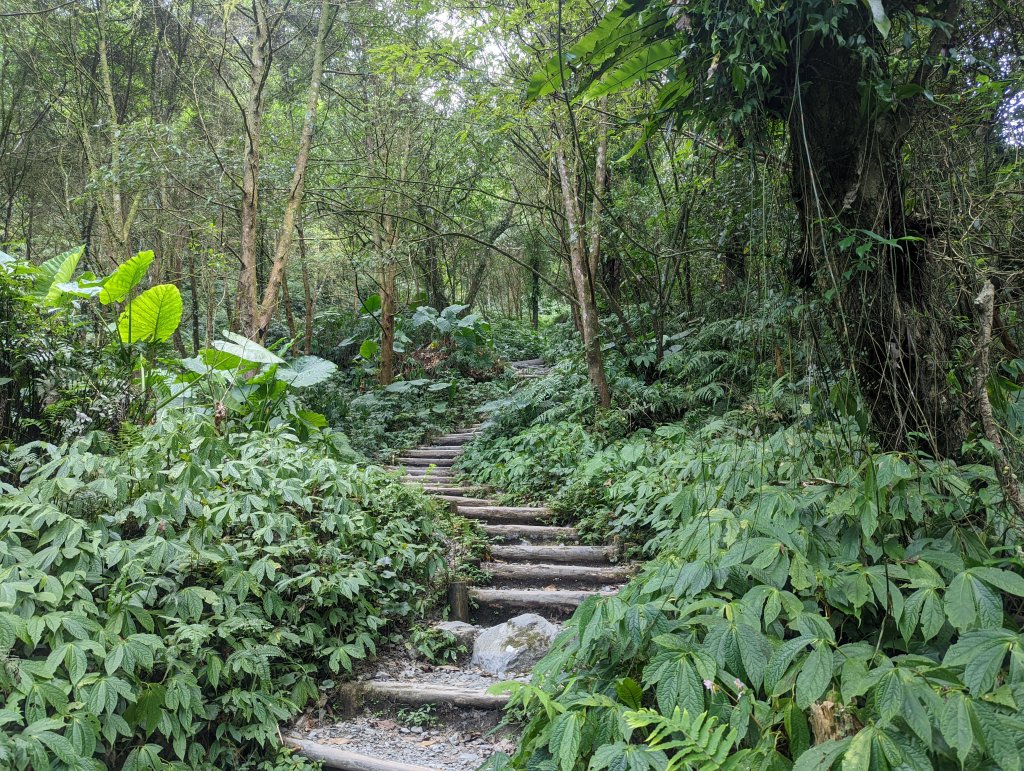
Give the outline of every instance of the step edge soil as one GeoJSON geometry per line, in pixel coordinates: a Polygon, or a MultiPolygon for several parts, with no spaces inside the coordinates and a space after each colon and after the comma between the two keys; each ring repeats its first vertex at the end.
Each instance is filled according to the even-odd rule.
{"type": "Polygon", "coordinates": [[[323,762],[325,768],[336,769],[340,771],[441,771],[436,768],[391,761],[338,748],[294,736],[283,736],[283,743],[294,749],[301,755],[311,760],[323,762]]]}

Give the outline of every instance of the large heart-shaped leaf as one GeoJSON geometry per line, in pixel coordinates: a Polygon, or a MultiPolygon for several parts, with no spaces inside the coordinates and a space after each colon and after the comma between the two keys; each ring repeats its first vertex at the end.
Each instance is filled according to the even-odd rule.
{"type": "Polygon", "coordinates": [[[161,284],[150,288],[132,300],[122,313],[118,322],[118,331],[122,340],[127,343],[134,343],[140,341],[164,341],[170,338],[179,326],[182,314],[182,301],[180,293],[176,286],[169,284],[161,284]]]}
{"type": "Polygon", "coordinates": [[[277,378],[286,382],[293,387],[302,388],[322,383],[331,377],[337,369],[337,364],[316,356],[303,356],[290,363],[287,368],[279,368],[276,374],[277,378]]]}
{"type": "Polygon", "coordinates": [[[231,357],[235,357],[244,363],[253,364],[285,364],[284,360],[258,343],[238,334],[226,330],[222,333],[227,340],[218,340],[213,342],[213,348],[228,355],[222,358],[223,366],[218,366],[207,361],[210,365],[220,369],[230,369],[238,367],[238,363],[231,363],[231,357]]]}
{"type": "Polygon", "coordinates": [[[152,250],[141,252],[123,263],[107,278],[99,295],[100,302],[105,305],[115,302],[123,302],[133,288],[138,285],[145,275],[154,258],[154,254],[152,250]]]}
{"type": "Polygon", "coordinates": [[[59,285],[69,282],[84,252],[84,246],[80,246],[48,260],[39,266],[37,270],[38,279],[36,283],[35,294],[41,298],[43,304],[47,306],[55,305],[63,293],[59,285]]]}

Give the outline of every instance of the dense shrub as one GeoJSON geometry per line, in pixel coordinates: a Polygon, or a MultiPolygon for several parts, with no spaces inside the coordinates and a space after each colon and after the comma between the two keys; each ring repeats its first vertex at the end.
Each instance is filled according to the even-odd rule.
{"type": "Polygon", "coordinates": [[[827,398],[809,382],[798,389],[742,366],[721,371],[725,403],[701,406],[699,395],[687,404],[686,419],[635,431],[627,395],[610,411],[595,411],[578,365],[572,363],[499,403],[493,429],[471,449],[463,465],[477,478],[553,504],[562,519],[601,543],[616,533],[634,544],[634,554],[651,560],[617,597],[589,599],[577,612],[528,685],[514,685],[510,712],[528,721],[518,753],[491,766],[566,771],[577,769],[752,768],[843,769],[1020,768],[1024,757],[1024,636],[1020,635],[1024,590],[1020,523],[1010,519],[992,466],[936,460],[922,454],[880,453],[862,432],[862,415],[825,419],[842,395],[835,387],[827,398]]]}
{"type": "Polygon", "coordinates": [[[170,767],[247,768],[275,754],[279,724],[332,688],[332,680],[374,651],[379,641],[423,612],[446,568],[443,540],[427,500],[374,468],[359,467],[330,433],[316,433],[303,443],[286,425],[263,432],[221,435],[210,419],[167,412],[141,432],[135,445],[116,453],[103,435],[94,434],[63,447],[39,444],[18,450],[8,471],[23,480],[22,488],[6,487],[0,505],[0,688],[3,699],[0,766],[19,769],[57,767],[133,768],[170,767]]]}

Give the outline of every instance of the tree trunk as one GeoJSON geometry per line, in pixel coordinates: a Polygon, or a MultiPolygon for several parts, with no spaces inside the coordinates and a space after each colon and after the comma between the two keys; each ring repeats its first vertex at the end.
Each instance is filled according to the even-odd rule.
{"type": "Polygon", "coordinates": [[[601,349],[598,312],[589,274],[588,256],[583,232],[575,178],[571,178],[564,151],[556,131],[555,156],[565,212],[569,238],[570,273],[579,311],[579,317],[589,378],[598,395],[601,407],[608,407],[611,403],[611,394],[606,380],[601,349]]]}
{"type": "Polygon", "coordinates": [[[305,175],[314,136],[316,117],[324,65],[325,42],[335,17],[337,6],[328,4],[326,0],[321,1],[317,36],[314,48],[312,69],[306,107],[292,179],[274,254],[274,258],[262,301],[250,336],[260,340],[264,338],[275,313],[282,284],[285,280],[285,268],[291,247],[296,220],[302,205],[305,175]]]}
{"type": "Polygon", "coordinates": [[[381,363],[379,375],[379,381],[381,385],[390,385],[394,379],[395,316],[396,312],[395,291],[397,268],[392,258],[384,266],[381,296],[381,363]]]}
{"type": "Polygon", "coordinates": [[[300,264],[302,275],[305,314],[304,319],[305,326],[304,331],[304,354],[308,356],[311,352],[311,344],[313,333],[313,322],[315,310],[315,300],[313,296],[306,257],[306,248],[303,228],[301,222],[297,224],[299,243],[300,264]]]}
{"type": "Polygon", "coordinates": [[[885,448],[899,450],[922,440],[932,452],[945,455],[958,449],[965,423],[945,381],[953,341],[949,308],[939,308],[942,289],[937,265],[928,247],[929,226],[913,220],[905,210],[900,161],[909,123],[902,111],[871,105],[866,114],[860,103],[859,66],[852,51],[828,44],[820,44],[801,60],[799,104],[790,117],[794,199],[800,216],[804,241],[793,266],[796,283],[808,288],[815,279],[836,292],[838,304],[834,327],[851,352],[851,362],[872,417],[873,427],[885,448]],[[839,249],[835,233],[821,225],[830,221],[840,225],[840,236],[853,235],[857,244],[871,245],[862,257],[853,249],[839,249]]]}
{"type": "Polygon", "coordinates": [[[260,148],[264,89],[270,65],[270,29],[265,0],[251,0],[256,26],[250,54],[249,89],[248,102],[242,113],[244,129],[243,169],[241,211],[240,254],[241,267],[237,287],[237,309],[235,325],[243,334],[250,335],[256,330],[258,314],[257,259],[258,239],[260,148]]]}

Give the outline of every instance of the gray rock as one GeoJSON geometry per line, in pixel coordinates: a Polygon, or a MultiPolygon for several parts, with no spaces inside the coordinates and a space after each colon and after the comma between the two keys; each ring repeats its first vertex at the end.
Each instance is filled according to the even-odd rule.
{"type": "Polygon", "coordinates": [[[477,637],[483,630],[479,627],[465,622],[457,621],[446,621],[435,624],[436,628],[452,633],[460,642],[470,648],[477,637]]]}
{"type": "Polygon", "coordinates": [[[522,672],[528,670],[548,652],[558,632],[558,627],[537,614],[522,614],[500,625],[486,629],[477,637],[473,648],[472,665],[490,674],[503,676],[510,672],[522,672]]]}

